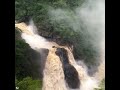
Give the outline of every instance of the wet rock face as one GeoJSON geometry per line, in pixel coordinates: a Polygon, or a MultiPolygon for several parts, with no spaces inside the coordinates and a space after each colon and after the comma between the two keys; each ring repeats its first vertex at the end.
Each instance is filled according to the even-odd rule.
{"type": "Polygon", "coordinates": [[[64,69],[65,79],[67,83],[70,88],[75,89],[80,88],[80,80],[79,79],[77,70],[72,66],[73,65],[68,64],[66,65],[65,65],[64,69]]]}
{"type": "Polygon", "coordinates": [[[67,50],[66,50],[63,48],[57,48],[55,53],[57,54],[55,55],[58,55],[62,63],[63,67],[64,75],[65,75],[65,79],[67,83],[70,88],[75,89],[80,88],[80,83],[79,76],[77,70],[73,67],[75,66],[72,66],[69,62],[67,50]]]}
{"type": "Polygon", "coordinates": [[[57,54],[55,55],[58,55],[63,65],[64,68],[64,65],[69,64],[69,62],[67,50],[66,50],[63,48],[57,48],[55,53],[57,54]]]}

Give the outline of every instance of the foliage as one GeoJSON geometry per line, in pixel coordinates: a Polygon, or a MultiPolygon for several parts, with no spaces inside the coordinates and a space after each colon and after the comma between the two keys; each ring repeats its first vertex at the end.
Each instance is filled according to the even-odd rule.
{"type": "MultiPolygon", "coordinates": [[[[25,77],[27,78],[23,78],[23,80],[19,81],[16,80],[16,82],[15,86],[19,88],[19,90],[41,90],[42,86],[42,81],[37,79],[38,80],[34,80],[30,77],[25,77]]],[[[17,89],[16,88],[16,90],[17,90],[17,89]]]]}
{"type": "Polygon", "coordinates": [[[16,72],[15,72],[18,78],[22,77],[20,78],[22,78],[26,76],[26,72],[24,67],[23,64],[25,64],[27,60],[26,55],[27,50],[25,50],[29,47],[28,46],[27,44],[24,44],[24,42],[20,40],[16,40],[16,47],[15,52],[16,56],[15,54],[16,57],[15,58],[16,62],[15,60],[15,66],[16,72]]]}
{"type": "Polygon", "coordinates": [[[15,72],[16,78],[21,80],[23,78],[27,76],[30,76],[35,78],[39,77],[39,71],[38,70],[40,65],[39,64],[38,62],[37,64],[37,58],[40,58],[38,53],[31,49],[28,44],[27,44],[22,40],[16,40],[15,47],[16,45],[15,50],[15,72]]]}

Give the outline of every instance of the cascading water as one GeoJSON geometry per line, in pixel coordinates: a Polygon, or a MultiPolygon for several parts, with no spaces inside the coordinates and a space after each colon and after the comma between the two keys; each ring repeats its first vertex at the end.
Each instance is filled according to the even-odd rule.
{"type": "MultiPolygon", "coordinates": [[[[15,24],[15,28],[16,27],[22,30],[21,36],[25,41],[25,42],[29,44],[31,48],[37,51],[40,51],[41,48],[47,49],[49,51],[48,54],[48,55],[45,61],[45,64],[43,72],[43,88],[41,89],[46,90],[94,90],[92,89],[97,88],[97,82],[94,77],[90,77],[87,73],[86,69],[81,66],[77,64],[72,53],[68,48],[64,46],[60,46],[54,42],[51,42],[47,41],[47,40],[36,33],[37,31],[36,27],[33,22],[34,21],[30,20],[30,24],[28,26],[24,23],[21,23],[15,24]],[[72,89],[68,87],[64,78],[65,78],[65,76],[62,68],[62,64],[59,58],[55,53],[56,52],[56,48],[52,48],[54,47],[52,46],[59,47],[66,49],[68,53],[68,56],[70,64],[77,70],[81,84],[80,82],[80,88],[78,89],[72,89]]],[[[42,52],[39,53],[42,54],[42,52]]]]}
{"type": "MultiPolygon", "coordinates": [[[[57,43],[48,41],[43,37],[38,34],[37,28],[31,19],[28,25],[23,22],[21,23],[15,24],[15,27],[19,28],[22,32],[21,31],[21,36],[25,41],[25,42],[29,44],[31,48],[39,52],[42,56],[41,60],[44,60],[45,66],[44,64],[43,73],[43,90],[94,90],[94,88],[97,88],[100,81],[104,78],[105,78],[105,35],[105,24],[104,18],[105,20],[104,13],[105,15],[104,8],[104,0],[94,0],[90,1],[86,0],[86,1],[81,7],[77,7],[74,11],[73,18],[70,17],[70,12],[66,10],[62,9],[57,9],[49,10],[48,14],[49,14],[51,20],[56,23],[63,21],[65,21],[63,24],[70,27],[72,30],[77,31],[82,30],[79,32],[81,32],[85,35],[84,38],[86,39],[84,39],[87,43],[88,47],[90,44],[87,42],[90,42],[93,47],[97,49],[95,50],[99,50],[100,57],[99,57],[98,61],[100,61],[100,66],[99,64],[98,70],[92,77],[87,74],[88,70],[86,65],[81,61],[76,62],[74,58],[73,54],[69,48],[65,46],[59,46],[57,43]],[[74,67],[74,71],[77,71],[79,77],[80,83],[80,88],[73,89],[69,87],[68,82],[66,82],[65,77],[65,73],[63,67],[67,64],[62,63],[60,57],[55,53],[57,50],[57,48],[63,48],[66,50],[67,50],[69,62],[69,65],[74,67]],[[85,26],[85,30],[80,29],[82,25],[81,22],[82,21],[83,22],[85,26]],[[47,55],[41,50],[45,49],[48,50],[48,54],[47,55]],[[88,35],[92,38],[87,38],[86,36],[88,35]],[[52,47],[55,46],[55,48],[52,47]]],[[[70,82],[70,84],[72,83],[74,82],[70,82]]]]}

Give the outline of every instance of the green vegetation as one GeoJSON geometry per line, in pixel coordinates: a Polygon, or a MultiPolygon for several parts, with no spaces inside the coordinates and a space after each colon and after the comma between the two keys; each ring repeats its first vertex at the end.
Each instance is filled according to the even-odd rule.
{"type": "MultiPolygon", "coordinates": [[[[38,29],[40,35],[43,36],[49,36],[54,38],[61,44],[71,44],[74,46],[74,50],[73,52],[76,59],[80,59],[85,60],[85,62],[89,65],[93,64],[92,65],[96,64],[95,61],[99,56],[98,54],[99,52],[95,48],[89,41],[90,35],[86,34],[86,32],[82,32],[86,29],[83,23],[80,24],[80,27],[74,28],[77,26],[73,27],[70,25],[75,23],[72,22],[76,22],[75,24],[79,23],[75,15],[74,9],[79,6],[80,7],[85,0],[15,0],[15,19],[18,20],[27,15],[33,16],[32,17],[38,29]],[[59,14],[52,17],[49,13],[49,10],[54,10],[59,9],[57,8],[63,9],[64,19],[57,20],[57,18],[59,15],[59,14]],[[56,37],[60,37],[60,39],[59,39],[56,37]],[[70,24],[67,23],[70,22],[70,24]],[[75,30],[72,29],[75,28],[75,30]]],[[[19,90],[35,90],[35,88],[41,88],[41,82],[38,69],[39,69],[39,66],[35,58],[32,57],[38,57],[38,55],[33,49],[32,51],[28,44],[26,44],[22,39],[21,41],[20,33],[17,31],[15,31],[15,40],[16,44],[15,53],[16,51],[15,58],[15,68],[16,84],[19,88],[19,90]]]]}
{"type": "MultiPolygon", "coordinates": [[[[42,81],[40,80],[34,80],[30,77],[25,77],[27,78],[23,78],[23,80],[19,81],[16,79],[15,85],[17,85],[15,86],[19,88],[19,90],[41,90],[42,86],[42,81]]],[[[16,90],[17,90],[17,89],[16,88],[16,90]]]]}
{"type": "Polygon", "coordinates": [[[30,46],[22,40],[16,40],[16,45],[15,43],[16,46],[15,53],[16,51],[15,56],[16,56],[15,59],[15,74],[17,79],[20,80],[28,76],[32,77],[33,78],[40,78],[39,74],[39,70],[40,66],[38,62],[38,59],[36,58],[40,58],[39,53],[38,53],[30,48],[30,46]]]}

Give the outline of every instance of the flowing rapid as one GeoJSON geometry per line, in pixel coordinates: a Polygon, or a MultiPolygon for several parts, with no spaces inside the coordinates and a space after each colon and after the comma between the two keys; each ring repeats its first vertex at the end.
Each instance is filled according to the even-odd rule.
{"type": "MultiPolygon", "coordinates": [[[[42,53],[41,49],[45,49],[48,50],[48,54],[46,55],[45,64],[43,70],[43,86],[42,90],[93,90],[94,88],[98,88],[99,77],[101,81],[101,77],[104,78],[103,73],[105,72],[98,71],[94,77],[90,77],[87,73],[87,69],[82,66],[77,64],[72,53],[68,48],[69,47],[64,46],[60,46],[56,43],[55,42],[51,42],[47,40],[43,37],[38,34],[37,32],[37,28],[33,22],[33,20],[30,20],[29,25],[25,24],[24,22],[16,24],[15,23],[15,27],[16,27],[22,31],[21,34],[22,39],[24,39],[26,43],[28,43],[31,48],[39,52],[43,55],[43,51],[42,53]],[[56,55],[57,48],[65,48],[63,49],[67,50],[68,60],[69,58],[69,64],[77,70],[74,71],[78,73],[78,78],[80,81],[80,87],[74,89],[69,87],[69,86],[65,79],[65,73],[63,68],[63,64],[62,64],[60,59],[59,56],[56,55]],[[52,47],[54,46],[55,48],[52,47]]],[[[72,69],[67,69],[65,70],[71,72],[72,69]]],[[[105,67],[101,66],[100,66],[99,70],[100,69],[105,67]]],[[[75,82],[69,82],[70,84],[75,82]]],[[[69,73],[66,75],[69,76],[69,73]]],[[[45,57],[44,55],[43,57],[45,57]]]]}

